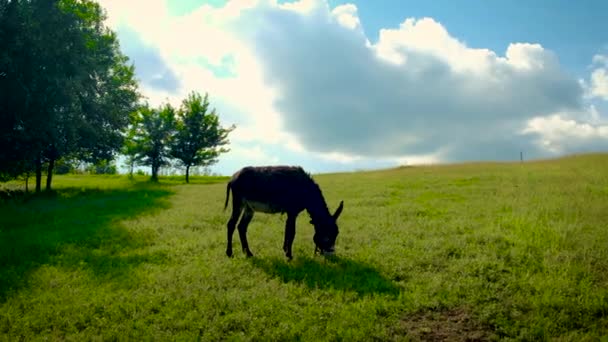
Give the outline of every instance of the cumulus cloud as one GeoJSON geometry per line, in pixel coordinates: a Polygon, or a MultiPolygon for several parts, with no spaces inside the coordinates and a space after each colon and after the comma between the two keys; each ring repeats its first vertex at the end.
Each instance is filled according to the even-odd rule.
{"type": "Polygon", "coordinates": [[[241,12],[255,5],[256,1],[230,1],[224,7],[216,8],[206,5],[200,7],[188,15],[176,17],[170,16],[165,0],[100,0],[101,5],[107,10],[108,17],[107,24],[118,32],[123,49],[134,61],[138,75],[142,81],[142,91],[152,105],[168,102],[177,106],[190,91],[209,92],[211,101],[225,123],[237,123],[237,130],[231,135],[232,141],[251,144],[253,142],[274,143],[294,140],[291,136],[280,129],[280,116],[273,106],[274,89],[265,85],[259,62],[243,42],[226,26],[239,18],[241,12]]]}
{"type": "Polygon", "coordinates": [[[261,146],[257,145],[250,147],[242,147],[240,146],[235,149],[231,150],[227,155],[227,157],[239,160],[243,164],[262,164],[275,164],[279,161],[277,156],[273,156],[268,154],[261,146]]]}
{"type": "Polygon", "coordinates": [[[591,73],[590,81],[590,85],[588,90],[591,97],[595,97],[600,98],[604,100],[608,100],[608,56],[602,55],[595,55],[593,58],[593,63],[594,69],[591,73]]]}
{"type": "MultiPolygon", "coordinates": [[[[570,150],[570,146],[603,146],[605,126],[585,119],[590,115],[600,115],[585,108],[583,92],[608,100],[607,57],[598,55],[588,85],[582,84],[565,70],[554,53],[537,44],[515,42],[498,51],[471,47],[452,35],[444,25],[432,18],[406,18],[398,27],[382,29],[377,41],[371,43],[363,30],[356,5],[346,4],[331,8],[325,0],[304,0],[280,3],[275,0],[230,1],[222,8],[203,6],[186,16],[169,17],[163,0],[135,0],[131,1],[103,0],[108,6],[111,25],[127,24],[137,37],[124,36],[126,40],[155,46],[139,58],[131,46],[137,67],[152,80],[146,92],[152,97],[177,99],[190,90],[210,91],[214,103],[227,121],[238,124],[232,140],[245,152],[248,146],[278,145],[299,155],[353,165],[373,160],[436,162],[478,159],[516,159],[521,151],[540,156],[549,152],[570,150]],[[143,8],[150,9],[158,16],[153,18],[140,15],[143,8]],[[219,77],[216,70],[228,67],[230,77],[219,77]],[[582,132],[589,128],[596,133],[583,135],[568,132],[582,132]]],[[[269,151],[261,160],[272,161],[269,151]]],[[[262,156],[261,149],[250,155],[262,156]]]]}
{"type": "Polygon", "coordinates": [[[529,120],[527,126],[522,133],[527,134],[534,134],[537,138],[538,144],[547,150],[555,154],[598,151],[605,151],[608,147],[608,125],[593,125],[589,123],[566,118],[558,114],[545,117],[540,117],[529,120]]]}
{"type": "Polygon", "coordinates": [[[352,29],[361,29],[361,24],[357,12],[357,7],[352,4],[346,4],[335,7],[331,12],[332,16],[336,19],[338,23],[347,28],[352,29]]]}
{"type": "Polygon", "coordinates": [[[599,97],[605,100],[608,100],[608,70],[604,68],[600,68],[593,71],[591,75],[591,94],[594,96],[599,97]]]}
{"type": "Polygon", "coordinates": [[[488,49],[473,49],[450,35],[443,25],[430,18],[404,20],[399,28],[382,30],[376,43],[371,45],[361,30],[353,30],[359,23],[355,5],[329,10],[319,5],[305,14],[276,7],[262,5],[247,14],[260,21],[273,24],[247,27],[249,43],[261,64],[266,80],[281,92],[275,103],[282,117],[285,129],[296,136],[307,149],[322,152],[337,152],[354,155],[377,156],[436,153],[441,150],[449,154],[449,159],[468,158],[502,158],[515,156],[525,143],[517,134],[531,117],[581,108],[581,85],[562,69],[555,55],[538,44],[511,44],[503,57],[488,49]]]}

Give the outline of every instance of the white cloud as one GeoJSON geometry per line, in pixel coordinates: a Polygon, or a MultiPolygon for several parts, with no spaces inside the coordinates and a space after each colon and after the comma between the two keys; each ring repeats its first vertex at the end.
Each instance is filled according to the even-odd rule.
{"type": "Polygon", "coordinates": [[[345,30],[336,13],[344,12],[351,16],[356,15],[355,7],[351,5],[336,12],[319,10],[305,15],[262,5],[248,15],[273,25],[250,27],[244,38],[259,61],[268,84],[279,89],[275,103],[286,130],[296,136],[307,150],[361,156],[426,155],[445,150],[449,159],[512,158],[528,141],[522,141],[517,135],[529,118],[555,112],[581,108],[582,87],[563,70],[554,54],[537,44],[516,43],[509,45],[503,58],[491,50],[471,48],[449,34],[444,26],[430,18],[407,19],[396,29],[381,30],[378,42],[369,44],[359,31],[345,30]]]}
{"type": "Polygon", "coordinates": [[[608,101],[608,69],[604,68],[598,68],[593,71],[591,75],[591,87],[590,91],[592,96],[601,98],[608,101]]]}
{"type": "Polygon", "coordinates": [[[537,136],[536,142],[543,148],[553,153],[573,153],[587,151],[604,151],[608,149],[608,125],[596,125],[567,118],[568,115],[558,114],[548,116],[534,118],[528,121],[527,126],[522,132],[524,134],[532,134],[537,136]]]}
{"type": "Polygon", "coordinates": [[[331,12],[335,19],[343,26],[352,30],[359,29],[361,28],[361,24],[357,12],[357,7],[352,4],[345,4],[335,7],[331,12]]]}
{"type": "Polygon", "coordinates": [[[120,0],[102,0],[98,2],[106,11],[108,16],[106,23],[111,27],[115,29],[121,25],[126,25],[145,38],[147,42],[155,43],[158,41],[153,37],[163,37],[163,31],[169,27],[169,16],[167,7],[165,1],[161,0],[132,0],[128,1],[120,0]]]}
{"type": "Polygon", "coordinates": [[[265,85],[259,62],[244,43],[226,26],[239,18],[240,14],[258,5],[258,1],[230,1],[226,6],[219,8],[208,6],[202,6],[188,16],[170,17],[164,0],[133,0],[128,2],[113,0],[103,0],[99,2],[108,10],[108,25],[118,30],[121,39],[126,38],[122,45],[137,44],[130,52],[141,58],[135,60],[137,73],[142,79],[142,91],[152,105],[168,102],[174,105],[180,105],[181,101],[190,91],[209,92],[211,101],[227,124],[237,123],[238,127],[231,139],[237,141],[244,139],[267,143],[276,143],[282,139],[291,139],[280,128],[280,117],[273,105],[276,90],[265,85]],[[154,64],[158,70],[168,70],[180,83],[169,89],[159,89],[151,82],[157,74],[146,77],[139,75],[143,65],[154,64]],[[231,71],[233,77],[217,77],[209,67],[221,68],[222,60],[229,57],[235,61],[231,71]],[[145,56],[136,55],[144,44],[154,45],[156,54],[148,52],[145,56]],[[125,36],[125,26],[129,31],[137,33],[137,37],[125,36]],[[146,15],[141,15],[145,8],[146,15]]]}
{"type": "Polygon", "coordinates": [[[237,144],[227,153],[225,157],[229,159],[234,159],[238,160],[241,164],[246,165],[266,165],[275,164],[279,162],[278,156],[273,156],[268,154],[261,146],[257,145],[250,147],[243,146],[237,144]]]}
{"type": "Polygon", "coordinates": [[[322,153],[319,155],[321,159],[338,162],[339,163],[346,164],[353,163],[353,162],[361,160],[362,158],[358,156],[350,155],[338,152],[329,152],[325,153],[322,153]]]}
{"type": "MultiPolygon", "coordinates": [[[[404,64],[408,59],[409,55],[427,55],[433,58],[444,62],[456,70],[463,71],[480,71],[489,67],[488,63],[497,56],[492,52],[486,49],[470,49],[461,42],[451,36],[443,26],[431,18],[424,18],[420,19],[408,18],[396,29],[381,29],[379,37],[379,41],[374,47],[378,56],[397,64],[404,64]]],[[[420,61],[412,60],[409,67],[419,67],[420,61]]]]}
{"type": "Polygon", "coordinates": [[[316,10],[319,10],[319,8],[323,7],[327,8],[327,4],[323,1],[313,0],[302,0],[296,1],[283,3],[279,4],[275,1],[271,1],[269,4],[274,7],[276,6],[280,9],[295,12],[300,14],[307,15],[316,10]]]}
{"type": "Polygon", "coordinates": [[[589,99],[600,98],[598,99],[608,100],[608,56],[598,54],[592,57],[592,69],[589,81],[587,82],[583,80],[581,81],[586,92],[585,96],[589,99]]]}
{"type": "Polygon", "coordinates": [[[595,64],[603,65],[604,66],[608,66],[608,56],[598,54],[593,56],[592,61],[595,64]]]}
{"type": "MultiPolygon", "coordinates": [[[[485,159],[516,159],[522,149],[542,155],[544,151],[566,150],[563,139],[604,139],[601,133],[584,138],[557,130],[557,126],[583,131],[587,125],[602,133],[601,113],[583,108],[583,91],[608,100],[607,56],[597,55],[593,60],[595,67],[588,86],[571,77],[559,63],[558,58],[540,44],[512,43],[502,53],[468,46],[433,18],[406,18],[399,27],[382,29],[377,42],[372,43],[366,38],[355,4],[344,4],[331,9],[326,0],[300,0],[280,4],[275,0],[234,0],[219,8],[202,6],[188,15],[171,18],[164,0],[102,0],[101,4],[108,9],[110,25],[115,28],[128,27],[149,50],[136,57],[136,67],[142,70],[143,90],[153,104],[167,100],[176,104],[190,91],[210,92],[211,100],[225,122],[238,124],[230,139],[236,147],[229,157],[233,159],[248,155],[269,162],[284,158],[264,152],[268,146],[278,146],[299,156],[349,165],[389,160],[393,163],[432,163],[442,160],[485,159]],[[171,86],[171,78],[180,81],[171,86]],[[552,142],[538,145],[539,140],[552,142]],[[218,70],[229,73],[220,76],[218,70]]],[[[136,39],[128,37],[121,45],[131,45],[136,39]]]]}

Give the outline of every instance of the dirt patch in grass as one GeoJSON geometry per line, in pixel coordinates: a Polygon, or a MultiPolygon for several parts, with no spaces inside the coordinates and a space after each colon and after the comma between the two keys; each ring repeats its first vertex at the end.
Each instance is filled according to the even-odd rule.
{"type": "Polygon", "coordinates": [[[414,341],[492,341],[497,339],[497,336],[493,333],[489,327],[485,326],[471,315],[469,310],[465,308],[456,308],[439,311],[421,311],[411,315],[402,318],[400,322],[399,331],[404,335],[414,341]]]}

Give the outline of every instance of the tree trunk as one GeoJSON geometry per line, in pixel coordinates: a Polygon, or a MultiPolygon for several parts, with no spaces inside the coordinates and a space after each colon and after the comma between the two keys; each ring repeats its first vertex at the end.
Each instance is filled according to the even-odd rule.
{"type": "Polygon", "coordinates": [[[152,165],[152,176],[151,180],[154,182],[157,182],[158,180],[158,172],[159,166],[154,163],[152,165]]]}
{"type": "Polygon", "coordinates": [[[129,164],[129,178],[133,178],[134,162],[134,160],[131,160],[129,164]]]}
{"type": "Polygon", "coordinates": [[[190,165],[187,165],[186,168],[186,183],[189,183],[189,173],[190,165]]]}
{"type": "Polygon", "coordinates": [[[36,184],[36,187],[35,192],[38,193],[41,191],[41,187],[42,169],[42,163],[40,155],[39,155],[35,161],[36,184]]]}
{"type": "Polygon", "coordinates": [[[28,193],[29,193],[29,189],[28,184],[30,175],[29,171],[27,171],[25,177],[25,192],[28,193]]]}
{"type": "Polygon", "coordinates": [[[55,159],[50,159],[49,162],[47,171],[46,190],[46,191],[50,191],[51,190],[51,186],[53,171],[55,163],[55,159]]]}

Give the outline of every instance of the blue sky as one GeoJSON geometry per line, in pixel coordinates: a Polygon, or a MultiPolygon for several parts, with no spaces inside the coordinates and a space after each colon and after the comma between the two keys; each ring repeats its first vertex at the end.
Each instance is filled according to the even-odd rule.
{"type": "Polygon", "coordinates": [[[425,1],[358,1],[314,0],[290,1],[250,0],[219,1],[101,0],[100,4],[108,10],[108,25],[118,32],[122,48],[134,63],[144,93],[152,104],[168,102],[178,105],[188,91],[208,92],[224,123],[238,125],[231,139],[231,149],[212,170],[226,175],[245,165],[298,164],[315,173],[378,168],[407,164],[453,162],[473,160],[517,160],[521,150],[528,158],[543,158],[572,153],[608,150],[608,23],[606,1],[425,1]]]}
{"type": "MultiPolygon", "coordinates": [[[[405,17],[431,17],[440,22],[455,36],[473,47],[485,47],[501,53],[511,42],[535,42],[558,53],[561,62],[572,67],[575,72],[582,72],[589,65],[591,56],[608,50],[608,22],[607,18],[608,2],[595,0],[582,2],[562,0],[510,1],[466,0],[456,1],[410,1],[386,0],[384,1],[365,1],[357,2],[360,17],[367,34],[375,40],[380,29],[384,27],[393,27],[399,25],[405,17]]],[[[333,6],[348,2],[346,1],[328,1],[333,6]]]]}

